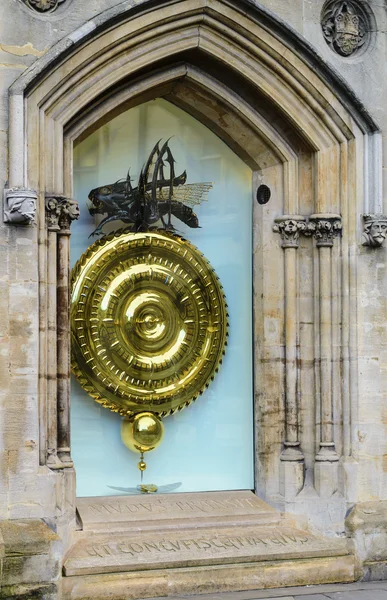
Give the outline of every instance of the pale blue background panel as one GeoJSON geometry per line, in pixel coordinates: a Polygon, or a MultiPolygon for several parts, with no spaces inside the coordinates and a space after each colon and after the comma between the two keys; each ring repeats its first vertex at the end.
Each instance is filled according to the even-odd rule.
{"type": "MultiPolygon", "coordinates": [[[[88,237],[96,226],[87,209],[87,197],[90,190],[125,177],[129,166],[135,186],[141,167],[157,140],[172,137],[170,144],[176,163],[176,175],[187,169],[188,183],[215,182],[206,202],[195,208],[201,228],[191,229],[175,219],[176,228],[201,250],[214,267],[225,290],[230,313],[230,333],[226,356],[218,374],[208,390],[193,405],[176,415],[164,419],[165,437],[160,447],[146,456],[148,466],[143,482],[161,485],[177,482],[183,483],[177,491],[185,492],[215,490],[253,489],[252,302],[252,174],[250,169],[212,132],[186,113],[164,100],[155,100],[128,111],[106,124],[76,147],[74,153],[74,196],[80,203],[81,219],[72,226],[71,249],[72,266],[91,243],[88,237]]],[[[139,456],[126,449],[120,438],[121,417],[101,407],[91,399],[73,378],[72,387],[72,453],[77,473],[77,496],[92,496],[120,494],[107,486],[135,487],[141,480],[137,465],[139,456]]]]}

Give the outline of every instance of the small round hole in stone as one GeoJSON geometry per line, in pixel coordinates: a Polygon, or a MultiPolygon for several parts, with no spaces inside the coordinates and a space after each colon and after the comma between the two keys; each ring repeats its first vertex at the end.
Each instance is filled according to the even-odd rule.
{"type": "Polygon", "coordinates": [[[262,205],[267,204],[270,199],[271,195],[271,191],[269,187],[267,185],[263,184],[258,187],[256,196],[258,204],[262,205]]]}

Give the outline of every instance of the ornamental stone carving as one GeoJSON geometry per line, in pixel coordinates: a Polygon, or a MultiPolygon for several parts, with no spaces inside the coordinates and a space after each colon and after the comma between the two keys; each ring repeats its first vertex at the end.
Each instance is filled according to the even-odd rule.
{"type": "Polygon", "coordinates": [[[370,29],[368,16],[363,6],[357,0],[345,1],[332,0],[325,4],[322,12],[321,21],[323,34],[328,45],[337,53],[345,57],[351,56],[357,52],[364,45],[367,40],[370,29]]]}
{"type": "Polygon", "coordinates": [[[39,13],[44,14],[48,13],[53,12],[57,9],[59,5],[67,0],[21,0],[27,7],[39,13]]]}
{"type": "Polygon", "coordinates": [[[27,225],[31,223],[35,220],[36,212],[36,208],[37,194],[34,190],[22,187],[16,187],[4,190],[4,222],[12,224],[27,225]]]}
{"type": "Polygon", "coordinates": [[[380,247],[383,243],[386,238],[387,232],[387,215],[379,214],[363,214],[364,224],[363,241],[362,245],[372,247],[380,247]]]}
{"type": "Polygon", "coordinates": [[[334,238],[341,233],[342,225],[341,216],[334,214],[315,214],[310,217],[305,233],[307,235],[313,235],[315,238],[317,243],[317,247],[329,247],[333,246],[334,238]]]}
{"type": "Polygon", "coordinates": [[[76,200],[57,194],[46,194],[45,206],[46,210],[46,220],[48,229],[52,231],[67,230],[69,229],[72,221],[79,218],[79,207],[76,200]]]}
{"type": "Polygon", "coordinates": [[[284,248],[298,248],[299,242],[299,237],[301,232],[305,232],[307,227],[305,220],[305,217],[296,215],[284,215],[275,219],[275,223],[273,227],[274,232],[280,233],[282,246],[284,248]]]}

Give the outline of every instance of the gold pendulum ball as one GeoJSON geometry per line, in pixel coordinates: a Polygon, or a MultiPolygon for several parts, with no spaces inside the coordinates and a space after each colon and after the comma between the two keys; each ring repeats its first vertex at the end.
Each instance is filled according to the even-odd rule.
{"type": "Polygon", "coordinates": [[[138,464],[138,469],[142,472],[146,470],[147,466],[144,460],[142,459],[141,459],[138,464]]]}
{"type": "MultiPolygon", "coordinates": [[[[152,412],[143,412],[124,419],[121,428],[121,438],[126,447],[132,451],[141,454],[155,449],[162,441],[164,433],[164,426],[160,418],[152,412]]],[[[138,466],[141,471],[145,470],[146,466],[142,459],[138,466]]]]}

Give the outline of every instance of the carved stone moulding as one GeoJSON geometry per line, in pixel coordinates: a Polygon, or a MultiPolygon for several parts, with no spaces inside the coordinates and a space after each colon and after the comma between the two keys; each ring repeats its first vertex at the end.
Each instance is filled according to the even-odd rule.
{"type": "Polygon", "coordinates": [[[54,12],[60,4],[64,3],[67,0],[21,0],[24,5],[33,10],[41,14],[54,12]]]}
{"type": "Polygon", "coordinates": [[[4,222],[11,224],[23,225],[27,225],[35,221],[36,212],[37,192],[31,189],[23,187],[15,187],[4,190],[4,201],[3,205],[4,209],[4,222]]]}
{"type": "Polygon", "coordinates": [[[364,222],[363,241],[362,245],[372,247],[380,247],[382,246],[387,234],[387,215],[379,213],[377,214],[364,214],[363,217],[364,222]]]}
{"type": "Polygon", "coordinates": [[[341,233],[342,229],[342,221],[340,215],[328,213],[328,214],[321,213],[311,215],[305,233],[307,235],[312,235],[316,240],[317,247],[329,247],[333,246],[335,237],[341,233]]]}
{"type": "Polygon", "coordinates": [[[349,57],[357,54],[361,49],[365,49],[369,42],[372,29],[373,16],[371,10],[367,4],[358,0],[330,0],[324,4],[321,15],[321,24],[324,37],[331,49],[341,56],[345,57],[349,57]]]}
{"type": "Polygon", "coordinates": [[[312,214],[308,219],[304,216],[296,215],[285,215],[275,218],[273,228],[274,232],[280,233],[282,246],[284,248],[297,248],[299,244],[299,235],[312,236],[316,239],[317,247],[326,246],[330,247],[333,246],[334,238],[342,232],[342,221],[340,215],[328,213],[312,214]]]}
{"type": "Polygon", "coordinates": [[[307,228],[305,216],[295,215],[283,215],[283,216],[275,218],[274,222],[273,231],[279,233],[281,237],[282,248],[298,248],[300,232],[301,233],[305,232],[307,228]]]}
{"type": "Polygon", "coordinates": [[[60,194],[50,193],[46,193],[45,200],[46,218],[46,222],[49,230],[56,231],[61,229],[65,231],[69,229],[72,221],[79,219],[79,207],[77,201],[71,198],[68,198],[60,194]]]}

